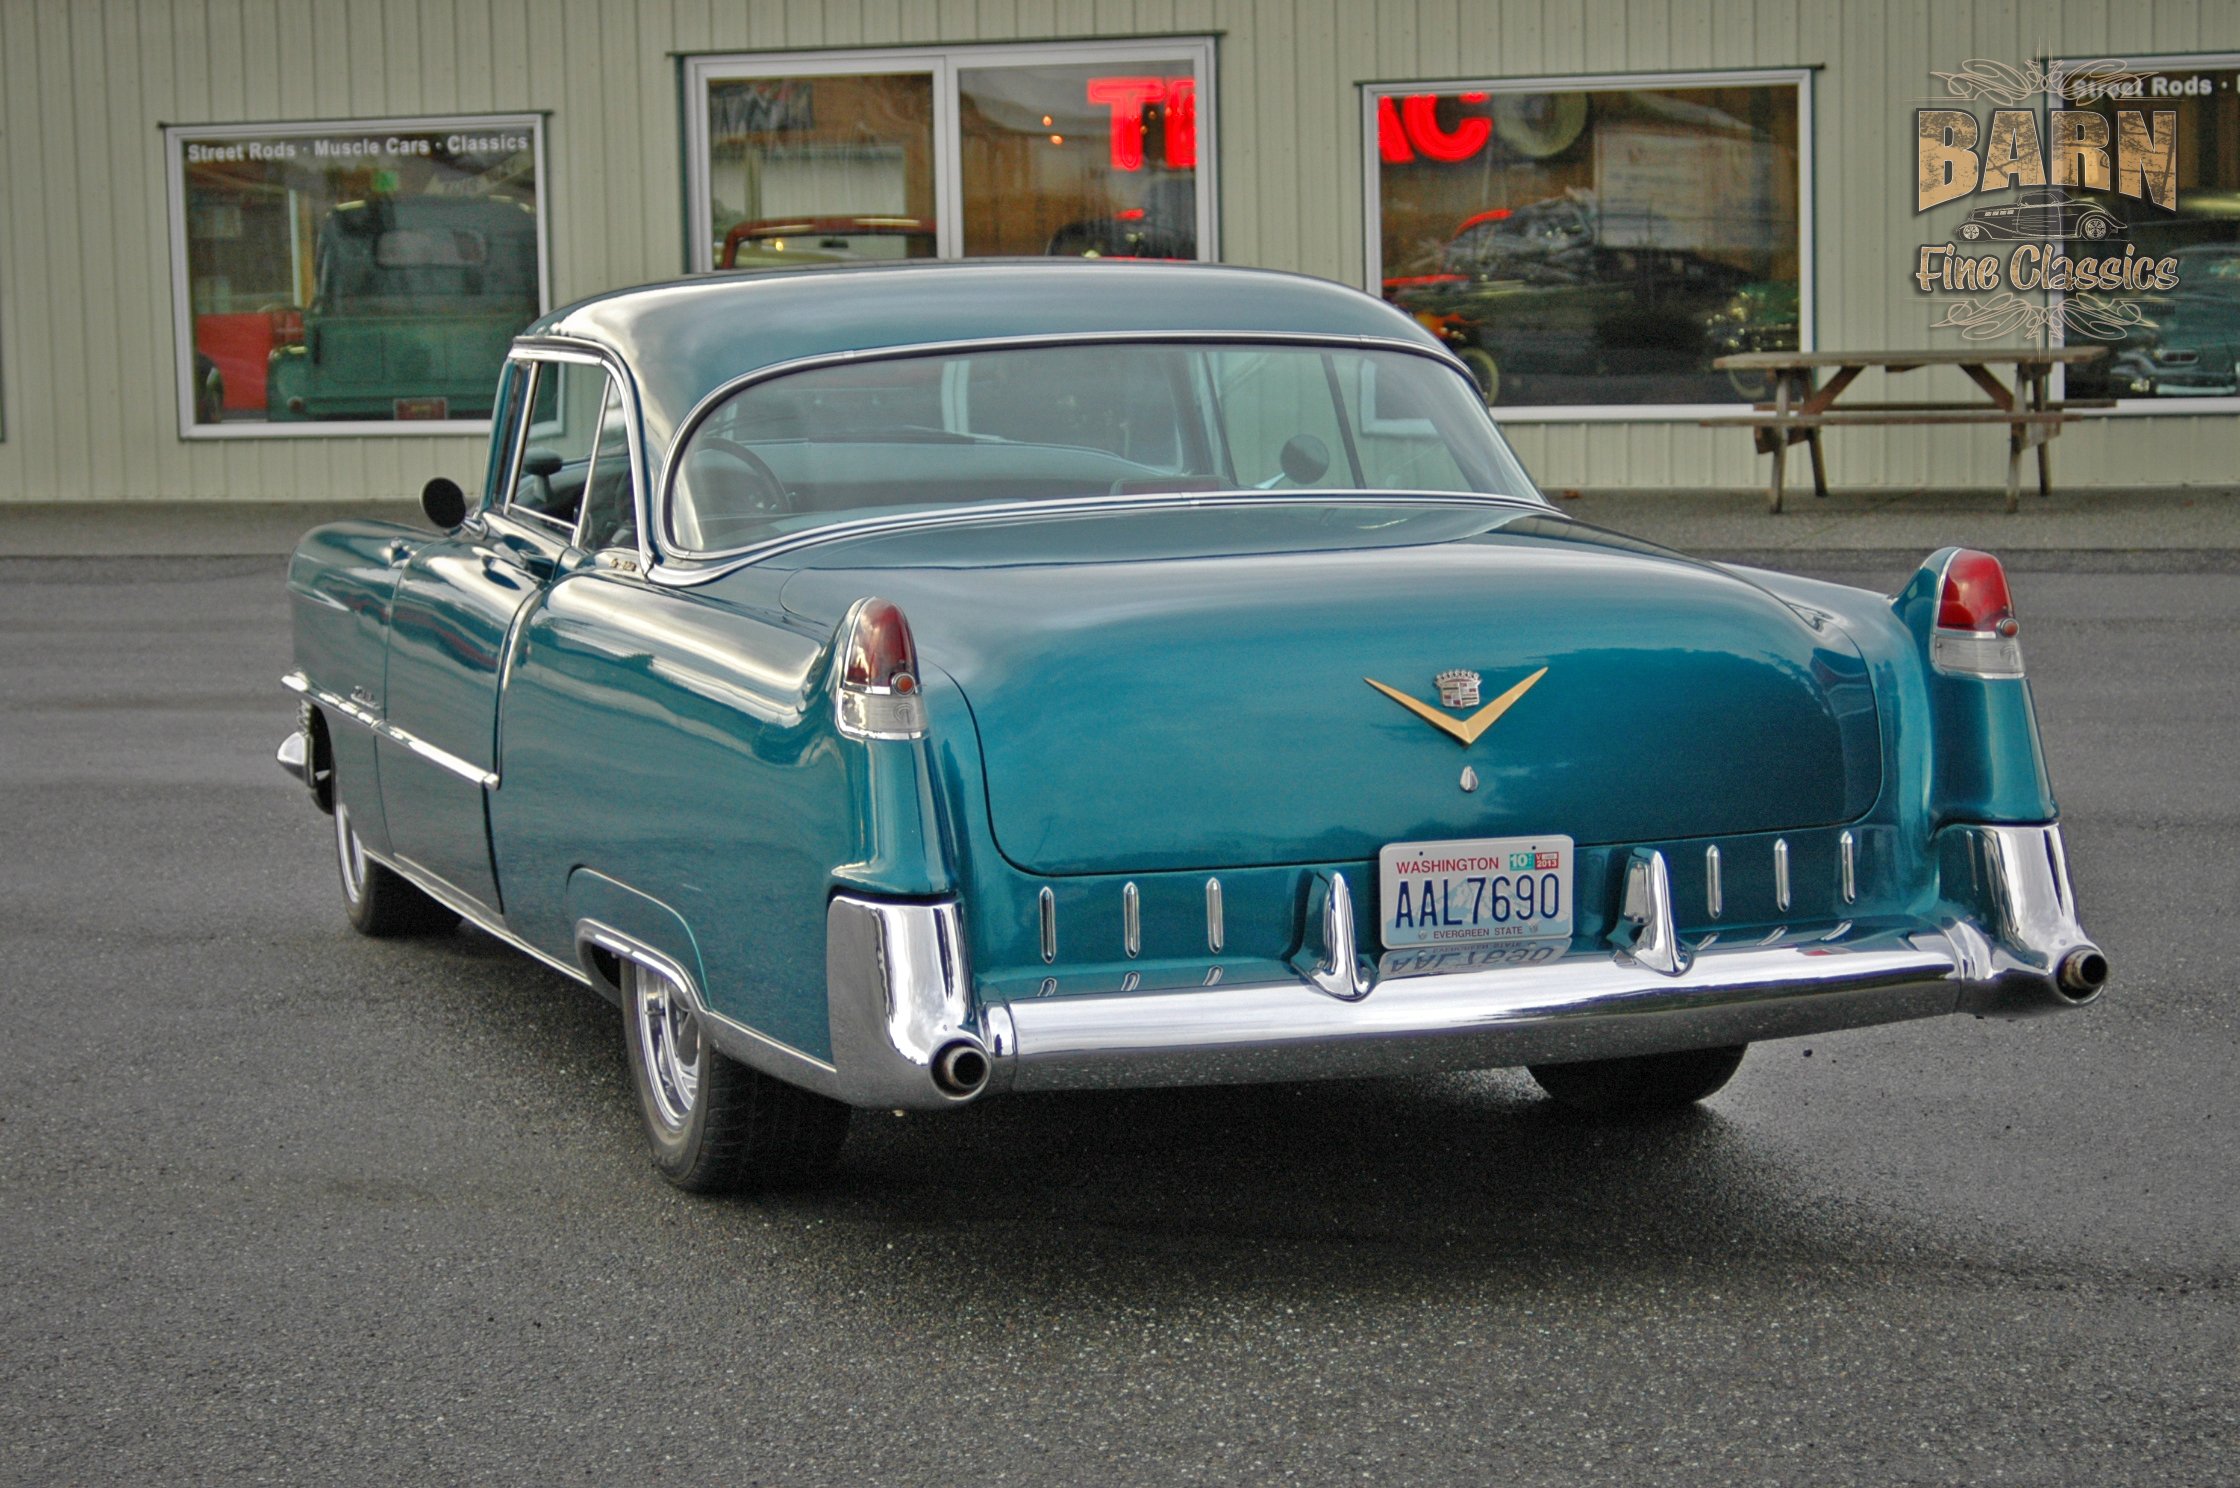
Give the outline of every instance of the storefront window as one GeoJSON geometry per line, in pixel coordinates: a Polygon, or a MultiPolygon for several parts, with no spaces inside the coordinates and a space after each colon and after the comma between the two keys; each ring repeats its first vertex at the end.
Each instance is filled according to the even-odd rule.
{"type": "Polygon", "coordinates": [[[2192,57],[2124,58],[2123,69],[2141,75],[2134,93],[2056,105],[2101,116],[2110,166],[2095,174],[2088,131],[2078,130],[2088,154],[2081,170],[2067,170],[2057,157],[2033,198],[2060,192],[2095,204],[2111,227],[2052,210],[2036,232],[2070,258],[2150,257],[2174,284],[2140,293],[2124,287],[2100,298],[2136,304],[2136,318],[2090,317],[2105,338],[2068,333],[2072,346],[2106,341],[2108,356],[2066,372],[2066,396],[2082,399],[2115,398],[2132,411],[2240,411],[2240,54],[2192,57]],[[2139,174],[2123,180],[2127,160],[2139,174]],[[2098,226],[2097,241],[2080,240],[2098,226]]]}
{"type": "Polygon", "coordinates": [[[696,100],[688,143],[694,223],[694,268],[765,268],[893,258],[1029,255],[1212,259],[1211,41],[1187,38],[1170,41],[917,49],[904,51],[693,58],[687,65],[688,96],[696,100]]]}
{"type": "Polygon", "coordinates": [[[511,116],[167,130],[182,424],[189,437],[302,432],[428,432],[443,427],[482,428],[511,338],[547,307],[541,192],[542,118],[511,116]]]}
{"type": "Polygon", "coordinates": [[[1196,80],[1187,69],[1116,74],[1110,65],[974,67],[959,71],[965,254],[1196,258],[1196,80]]]}
{"type": "Polygon", "coordinates": [[[1441,337],[1471,366],[1488,400],[1508,414],[1559,409],[1569,416],[1732,403],[1759,390],[1712,366],[1725,353],[1798,348],[1809,343],[1809,226],[1805,219],[1809,73],[1789,72],[1652,79],[1492,81],[1426,91],[1402,84],[1366,89],[1366,158],[1371,161],[1368,257],[1374,282],[1386,297],[1441,337]]]}
{"type": "Polygon", "coordinates": [[[932,78],[922,73],[726,79],[709,84],[708,194],[713,262],[719,268],[789,267],[836,261],[933,256],[936,249],[932,78]]]}

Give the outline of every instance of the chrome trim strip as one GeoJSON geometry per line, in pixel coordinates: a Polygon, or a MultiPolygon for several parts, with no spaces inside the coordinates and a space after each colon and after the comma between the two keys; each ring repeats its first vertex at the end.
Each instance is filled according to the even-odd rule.
{"type": "Polygon", "coordinates": [[[1039,917],[1039,941],[1042,958],[1045,963],[1054,963],[1058,948],[1057,927],[1054,890],[1045,886],[1038,895],[1039,917]]]}
{"type": "Polygon", "coordinates": [[[1218,877],[1210,877],[1205,884],[1207,939],[1209,951],[1217,955],[1222,952],[1225,942],[1224,908],[1222,886],[1218,877]]]}
{"type": "Polygon", "coordinates": [[[1856,839],[1854,833],[1847,829],[1839,835],[1839,886],[1843,903],[1849,904],[1856,902],[1857,895],[1856,872],[1856,839]]]}
{"type": "Polygon", "coordinates": [[[382,864],[484,932],[552,969],[586,986],[594,985],[583,970],[545,952],[513,932],[485,906],[438,876],[407,859],[391,854],[378,853],[361,847],[366,857],[382,864]]]}
{"type": "Polygon", "coordinates": [[[1779,911],[1786,912],[1790,909],[1792,901],[1790,873],[1790,848],[1785,838],[1777,838],[1773,846],[1775,903],[1779,911]]]}
{"type": "MultiPolygon", "coordinates": [[[[1092,496],[998,503],[860,519],[793,534],[723,555],[695,555],[689,559],[669,557],[657,561],[647,576],[664,587],[683,588],[709,583],[765,559],[861,536],[940,528],[1015,517],[1160,510],[1215,509],[1268,504],[1295,498],[1293,493],[1241,491],[1092,496]]],[[[1487,506],[1544,515],[1553,509],[1538,498],[1489,494],[1422,491],[1343,491],[1315,488],[1304,495],[1315,503],[1354,504],[1416,504],[1464,507],[1487,506]]]]}
{"type": "Polygon", "coordinates": [[[578,955],[587,974],[605,982],[586,949],[593,946],[618,957],[645,965],[683,989],[697,1017],[706,1025],[716,1046],[733,1059],[797,1083],[813,1083],[822,1093],[831,1093],[831,1077],[837,1072],[831,1064],[711,1008],[700,986],[681,964],[648,945],[600,921],[588,918],[578,921],[575,932],[578,955]]]}
{"type": "Polygon", "coordinates": [[[318,703],[415,753],[448,772],[483,788],[493,790],[499,787],[499,776],[391,724],[364,706],[315,686],[300,671],[288,674],[281,679],[282,685],[307,696],[318,703]]]}
{"type": "Polygon", "coordinates": [[[1723,911],[1723,862],[1721,849],[1714,844],[1707,847],[1705,853],[1706,885],[1706,904],[1709,917],[1715,920],[1721,918],[1723,911]]]}
{"type": "Polygon", "coordinates": [[[1124,884],[1122,895],[1123,927],[1122,937],[1124,954],[1130,959],[1137,958],[1141,949],[1141,914],[1140,891],[1134,881],[1124,884]]]}

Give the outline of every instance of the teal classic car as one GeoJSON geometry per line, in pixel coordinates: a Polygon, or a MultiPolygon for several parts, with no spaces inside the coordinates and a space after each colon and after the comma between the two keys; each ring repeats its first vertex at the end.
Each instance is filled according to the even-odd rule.
{"type": "Polygon", "coordinates": [[[289,568],[302,722],[279,756],[331,818],[348,918],[373,936],[475,926],[615,1000],[655,1166],[688,1189],[799,1177],[834,1161],[851,1108],[942,1110],[1016,1091],[1270,1081],[1526,1065],[1556,1099],[1599,1110],[1680,1106],[1717,1090],[1753,1042],[1937,1014],[2037,1015],[2092,1002],[2108,965],[2079,924],[2004,572],[1983,553],[1935,552],[1895,596],[1697,561],[1566,518],[1534,492],[1456,358],[1406,316],[1356,291],[1289,275],[1209,266],[1035,261],[875,265],[711,278],[611,293],[545,317],[512,343],[482,500],[441,479],[424,496],[437,532],[358,520],[311,531],[289,568]]]}

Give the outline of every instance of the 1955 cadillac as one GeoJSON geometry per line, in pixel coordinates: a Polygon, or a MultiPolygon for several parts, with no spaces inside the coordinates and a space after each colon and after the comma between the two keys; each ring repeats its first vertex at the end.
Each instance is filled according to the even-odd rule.
{"type": "Polygon", "coordinates": [[[1940,1014],[2033,1015],[2092,1002],[2108,966],[2079,925],[2003,570],[1984,553],[1935,552],[1895,597],[1695,560],[1567,519],[1534,492],[1458,361],[1405,316],[1352,289],[1275,273],[1201,266],[990,262],[854,267],[681,282],[601,296],[545,317],[515,341],[500,383],[484,500],[430,482],[431,532],[360,520],[310,532],[289,569],[302,722],[279,756],[332,819],[346,913],[372,936],[476,926],[616,1000],[656,1167],[694,1190],[803,1175],[834,1161],[852,1107],[939,1110],[1015,1091],[1273,1081],[1525,1065],[1555,1099],[1599,1110],[1684,1105],[1720,1088],[1752,1042],[1940,1014]]]}

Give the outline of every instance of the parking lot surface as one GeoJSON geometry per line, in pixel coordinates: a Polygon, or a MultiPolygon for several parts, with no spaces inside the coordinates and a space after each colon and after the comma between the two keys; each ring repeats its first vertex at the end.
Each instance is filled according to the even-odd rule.
{"type": "MultiPolygon", "coordinates": [[[[2204,1483],[2230,1480],[2240,1449],[2232,1360],[2240,1349],[2240,1009],[2226,931],[2239,880],[2240,574],[2133,558],[2113,574],[2074,554],[2014,576],[2026,649],[2085,914],[2117,972],[2098,1007],[2024,1025],[1948,1019],[1758,1047],[1724,1093],[1683,1118],[1610,1124],[1560,1114],[1518,1072],[1275,1088],[1011,1098],[943,1117],[860,1116],[837,1179],[811,1192],[708,1202],[672,1192],[647,1167],[611,1007],[478,933],[373,943],[343,921],[326,823],[270,761],[293,716],[279,559],[0,558],[0,922],[7,951],[0,1077],[0,1480],[32,1482],[700,1482],[2204,1483]]],[[[1853,583],[1898,579],[1827,557],[1853,583]]]]}

